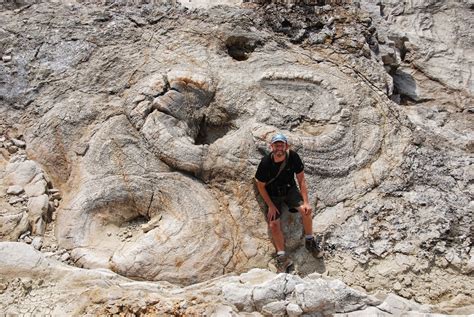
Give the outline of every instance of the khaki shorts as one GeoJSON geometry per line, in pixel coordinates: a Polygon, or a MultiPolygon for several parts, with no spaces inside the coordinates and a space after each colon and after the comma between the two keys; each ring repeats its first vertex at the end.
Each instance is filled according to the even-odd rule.
{"type": "MultiPolygon", "coordinates": [[[[284,209],[285,204],[287,206],[289,210],[299,208],[302,204],[303,206],[303,200],[300,192],[296,186],[292,186],[294,187],[289,188],[287,194],[284,196],[270,196],[271,199],[274,204],[280,213],[276,214],[275,220],[280,218],[281,215],[284,209]]],[[[268,209],[267,207],[267,211],[268,213],[268,209]]]]}

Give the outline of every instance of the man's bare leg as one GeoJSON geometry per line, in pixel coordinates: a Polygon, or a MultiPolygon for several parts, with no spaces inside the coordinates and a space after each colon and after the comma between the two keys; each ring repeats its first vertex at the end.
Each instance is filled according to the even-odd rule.
{"type": "Polygon", "coordinates": [[[312,212],[305,214],[304,209],[303,211],[302,207],[299,207],[297,208],[301,215],[302,219],[303,226],[304,230],[306,236],[311,235],[313,235],[312,220],[312,212]]]}
{"type": "Polygon", "coordinates": [[[315,257],[321,258],[323,255],[323,250],[321,249],[320,242],[316,240],[315,239],[313,235],[312,220],[312,211],[307,214],[306,214],[301,206],[297,209],[299,210],[302,217],[303,226],[305,233],[305,246],[308,251],[312,252],[315,257]]]}
{"type": "Polygon", "coordinates": [[[274,220],[269,223],[270,230],[272,235],[273,242],[277,251],[277,252],[282,251],[284,251],[284,238],[283,233],[281,229],[281,224],[280,220],[274,220]]]}
{"type": "Polygon", "coordinates": [[[277,253],[276,264],[277,272],[288,272],[288,269],[293,263],[290,257],[284,253],[284,238],[283,233],[281,229],[281,223],[279,219],[270,222],[269,225],[272,236],[272,239],[276,249],[277,249],[277,253]]]}

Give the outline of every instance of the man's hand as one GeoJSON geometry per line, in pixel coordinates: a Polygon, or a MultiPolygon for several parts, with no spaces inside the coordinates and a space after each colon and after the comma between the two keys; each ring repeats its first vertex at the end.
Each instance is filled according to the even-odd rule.
{"type": "Polygon", "coordinates": [[[312,208],[309,203],[304,203],[301,207],[303,211],[304,214],[307,215],[311,214],[312,210],[312,208]]]}
{"type": "Polygon", "coordinates": [[[268,206],[268,211],[267,215],[268,221],[269,222],[276,220],[276,216],[281,213],[279,211],[275,206],[270,206],[269,208],[268,206]]]}

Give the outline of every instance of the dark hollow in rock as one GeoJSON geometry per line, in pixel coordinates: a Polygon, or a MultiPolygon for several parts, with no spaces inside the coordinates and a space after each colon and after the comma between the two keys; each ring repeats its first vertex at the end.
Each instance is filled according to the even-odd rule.
{"type": "Polygon", "coordinates": [[[234,59],[238,61],[243,61],[248,59],[250,55],[257,47],[262,45],[262,41],[245,36],[238,35],[236,36],[229,36],[225,43],[227,49],[227,53],[234,59]]]}
{"type": "Polygon", "coordinates": [[[195,139],[195,144],[199,145],[206,144],[211,144],[224,136],[232,129],[232,125],[228,123],[216,124],[212,123],[204,116],[200,124],[199,129],[198,135],[195,139]]]}

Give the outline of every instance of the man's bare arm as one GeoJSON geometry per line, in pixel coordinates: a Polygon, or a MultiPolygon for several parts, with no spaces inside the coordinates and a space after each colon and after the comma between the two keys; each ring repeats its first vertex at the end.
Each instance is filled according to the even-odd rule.
{"type": "Polygon", "coordinates": [[[303,198],[303,209],[304,207],[306,213],[310,213],[312,209],[309,203],[308,194],[307,184],[305,178],[304,171],[301,172],[295,175],[296,176],[299,186],[301,194],[303,198]]]}
{"type": "Polygon", "coordinates": [[[308,194],[307,185],[305,178],[304,171],[300,172],[301,173],[296,174],[296,176],[299,186],[303,199],[305,204],[309,204],[308,194]]]}

